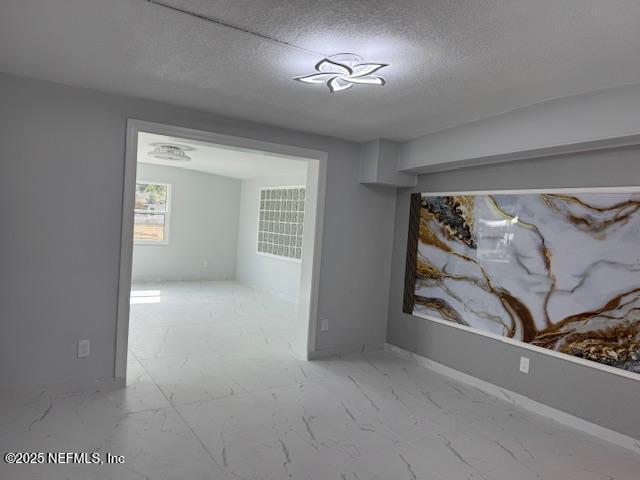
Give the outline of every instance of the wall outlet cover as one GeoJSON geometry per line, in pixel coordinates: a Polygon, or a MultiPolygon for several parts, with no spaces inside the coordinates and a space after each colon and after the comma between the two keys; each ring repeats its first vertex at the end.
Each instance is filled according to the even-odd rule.
{"type": "Polygon", "coordinates": [[[79,340],[78,343],[78,353],[77,351],[78,358],[85,358],[90,356],[90,340],[79,340]]]}
{"type": "Polygon", "coordinates": [[[529,374],[530,364],[530,358],[522,356],[520,359],[520,372],[529,374]]]}

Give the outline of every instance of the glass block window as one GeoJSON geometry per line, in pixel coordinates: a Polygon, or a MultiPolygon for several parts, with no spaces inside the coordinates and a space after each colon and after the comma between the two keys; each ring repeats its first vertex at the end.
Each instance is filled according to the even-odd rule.
{"type": "Polygon", "coordinates": [[[300,260],[302,255],[302,247],[305,199],[305,188],[300,186],[288,186],[284,187],[269,187],[261,188],[259,192],[260,197],[257,248],[258,253],[293,259],[300,260]]]}

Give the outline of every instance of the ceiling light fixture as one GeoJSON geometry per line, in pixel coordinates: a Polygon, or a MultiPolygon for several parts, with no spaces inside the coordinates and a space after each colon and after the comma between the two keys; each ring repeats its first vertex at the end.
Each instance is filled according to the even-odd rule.
{"type": "Polygon", "coordinates": [[[155,158],[165,160],[177,161],[182,162],[187,162],[191,161],[191,157],[185,153],[185,148],[177,145],[161,143],[154,143],[151,145],[156,146],[154,150],[148,153],[149,156],[155,158]]]}
{"type": "Polygon", "coordinates": [[[382,68],[388,66],[388,64],[376,63],[362,63],[362,58],[355,54],[347,53],[343,53],[326,57],[315,65],[316,72],[308,75],[294,77],[293,79],[304,83],[315,84],[326,84],[331,93],[347,90],[357,84],[375,85],[382,86],[386,83],[384,78],[373,74],[382,68]]]}

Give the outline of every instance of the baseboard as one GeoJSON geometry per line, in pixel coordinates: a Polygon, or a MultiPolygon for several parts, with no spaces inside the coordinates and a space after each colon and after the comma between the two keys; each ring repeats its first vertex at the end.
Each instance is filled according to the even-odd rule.
{"type": "Polygon", "coordinates": [[[120,389],[126,387],[126,379],[113,377],[92,380],[85,380],[44,384],[12,386],[4,386],[0,387],[0,396],[5,393],[18,394],[26,394],[32,391],[37,391],[46,390],[51,393],[63,392],[64,393],[71,391],[80,392],[89,392],[97,390],[103,390],[107,391],[120,389]]]}
{"type": "Polygon", "coordinates": [[[411,362],[472,386],[484,392],[537,414],[547,417],[572,428],[587,433],[636,453],[640,455],[640,441],[631,437],[554,408],[531,399],[523,395],[482,380],[439,363],[420,355],[387,343],[384,346],[384,350],[395,354],[411,362]]]}
{"type": "Polygon", "coordinates": [[[307,353],[307,360],[315,360],[343,354],[360,353],[370,351],[379,351],[385,349],[385,344],[380,343],[376,344],[357,344],[335,347],[325,349],[321,349],[310,352],[307,353]]]}

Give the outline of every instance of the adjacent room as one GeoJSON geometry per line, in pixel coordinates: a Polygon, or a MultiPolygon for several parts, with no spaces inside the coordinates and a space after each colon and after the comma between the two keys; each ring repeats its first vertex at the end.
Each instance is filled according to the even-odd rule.
{"type": "MultiPolygon", "coordinates": [[[[289,371],[292,367],[298,374],[305,369],[295,355],[299,336],[308,333],[308,320],[299,314],[309,309],[300,305],[300,289],[307,174],[307,161],[303,159],[140,131],[137,142],[135,193],[127,375],[146,372],[172,404],[223,397],[268,383],[269,379],[251,374],[251,364],[270,363],[289,371]]],[[[315,226],[311,218],[305,225],[312,231],[315,226]]]]}
{"type": "Polygon", "coordinates": [[[347,0],[114,0],[3,0],[0,4],[0,328],[0,480],[640,480],[640,32],[639,0],[347,0]]]}

